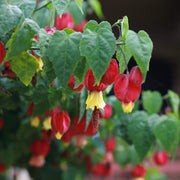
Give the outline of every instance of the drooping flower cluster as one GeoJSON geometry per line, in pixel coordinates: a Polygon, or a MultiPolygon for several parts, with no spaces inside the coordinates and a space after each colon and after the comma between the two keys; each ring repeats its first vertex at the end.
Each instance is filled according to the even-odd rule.
{"type": "Polygon", "coordinates": [[[138,66],[134,66],[130,72],[130,75],[127,71],[127,74],[119,74],[116,79],[114,85],[114,92],[118,100],[122,102],[122,107],[124,112],[128,113],[132,111],[135,102],[139,96],[141,91],[141,85],[143,82],[143,76],[138,66]]]}
{"type": "Polygon", "coordinates": [[[85,114],[79,121],[79,116],[76,116],[73,120],[71,128],[63,135],[62,140],[64,143],[68,143],[72,140],[73,136],[75,140],[75,145],[81,147],[87,144],[87,139],[86,141],[87,136],[92,136],[96,134],[98,130],[99,121],[98,123],[99,117],[99,111],[97,111],[95,110],[87,127],[86,126],[86,118],[85,114]]]}

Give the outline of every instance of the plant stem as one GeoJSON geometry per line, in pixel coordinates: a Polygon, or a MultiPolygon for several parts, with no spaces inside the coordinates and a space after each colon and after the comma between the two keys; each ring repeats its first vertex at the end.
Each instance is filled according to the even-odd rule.
{"type": "Polygon", "coordinates": [[[49,2],[42,6],[34,10],[34,12],[38,11],[43,8],[47,6],[51,3],[53,2],[51,1],[49,1],[49,2]]]}
{"type": "Polygon", "coordinates": [[[0,91],[11,96],[13,95],[8,91],[5,89],[3,88],[5,87],[0,86],[0,91]]]}
{"type": "Polygon", "coordinates": [[[40,50],[40,48],[38,47],[31,47],[30,50],[40,50]]]}
{"type": "Polygon", "coordinates": [[[127,72],[129,72],[126,59],[125,55],[120,46],[117,47],[119,47],[121,52],[123,56],[123,57],[126,67],[127,72]]]}

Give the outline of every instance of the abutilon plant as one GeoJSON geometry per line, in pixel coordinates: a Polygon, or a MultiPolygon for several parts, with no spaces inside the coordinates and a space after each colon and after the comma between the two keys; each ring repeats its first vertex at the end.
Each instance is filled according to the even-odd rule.
{"type": "Polygon", "coordinates": [[[72,74],[68,82],[68,86],[74,91],[76,92],[80,92],[84,87],[84,82],[77,87],[75,85],[75,76],[76,75],[72,74]]]}
{"type": "Polygon", "coordinates": [[[129,75],[129,72],[126,73],[128,74],[119,74],[116,79],[114,85],[114,93],[118,100],[122,102],[122,108],[124,112],[128,113],[132,111],[135,102],[139,96],[141,92],[141,85],[143,82],[143,76],[138,66],[134,66],[136,67],[133,67],[129,75]]]}
{"type": "Polygon", "coordinates": [[[100,112],[99,114],[99,118],[108,119],[112,116],[112,108],[110,104],[106,103],[106,105],[105,105],[103,113],[100,112]]]}
{"type": "Polygon", "coordinates": [[[4,173],[6,169],[6,165],[5,167],[4,163],[0,162],[0,175],[4,173]]]}
{"type": "Polygon", "coordinates": [[[3,125],[3,119],[4,118],[0,117],[0,131],[2,129],[3,125]]]}
{"type": "Polygon", "coordinates": [[[62,136],[69,128],[71,120],[70,119],[69,114],[65,111],[60,111],[59,107],[57,107],[54,112],[52,117],[51,122],[52,131],[54,131],[55,135],[56,138],[60,140],[62,136]]]}
{"type": "Polygon", "coordinates": [[[97,83],[96,85],[95,78],[91,69],[88,70],[85,77],[85,87],[89,90],[89,94],[87,99],[86,102],[86,109],[92,108],[90,109],[94,110],[95,106],[98,109],[104,109],[105,105],[105,103],[103,99],[102,91],[104,91],[107,87],[107,86],[112,84],[115,80],[115,79],[118,74],[118,65],[115,59],[112,59],[110,62],[108,67],[106,71],[102,77],[100,82],[98,86],[97,83]]]}
{"type": "Polygon", "coordinates": [[[74,29],[73,27],[74,31],[78,32],[82,32],[83,33],[84,28],[88,21],[87,20],[83,20],[79,25],[78,23],[75,27],[74,25],[74,29]]]}
{"type": "Polygon", "coordinates": [[[5,50],[4,46],[2,42],[0,42],[0,65],[4,60],[5,54],[5,50]]]}
{"type": "Polygon", "coordinates": [[[143,165],[139,165],[139,164],[135,166],[134,166],[132,170],[132,176],[136,178],[141,178],[145,177],[146,173],[146,170],[144,166],[143,165]]]}
{"type": "Polygon", "coordinates": [[[153,159],[156,164],[160,166],[163,166],[167,164],[169,159],[167,152],[164,150],[159,152],[155,151],[153,154],[153,159]]]}
{"type": "Polygon", "coordinates": [[[32,154],[32,156],[29,162],[29,163],[31,166],[42,167],[45,163],[45,157],[48,153],[50,149],[50,146],[48,142],[42,139],[38,139],[34,141],[33,141],[30,146],[30,150],[32,154]]]}
{"type": "Polygon", "coordinates": [[[56,17],[55,22],[55,26],[57,30],[63,30],[64,28],[73,29],[74,25],[74,23],[73,18],[71,14],[67,12],[63,13],[61,17],[58,15],[56,17]]]}

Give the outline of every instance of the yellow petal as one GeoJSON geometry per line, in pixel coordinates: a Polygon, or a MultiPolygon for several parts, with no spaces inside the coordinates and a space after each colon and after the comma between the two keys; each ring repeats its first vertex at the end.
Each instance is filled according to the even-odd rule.
{"type": "Polygon", "coordinates": [[[57,135],[55,135],[58,140],[60,140],[62,136],[58,131],[56,134],[57,135]]]}
{"type": "Polygon", "coordinates": [[[36,58],[39,64],[39,66],[37,70],[37,73],[40,69],[41,71],[44,65],[42,60],[41,57],[38,57],[36,58]]]}
{"type": "Polygon", "coordinates": [[[51,128],[51,117],[47,117],[43,122],[43,129],[48,130],[52,129],[51,128]]]}
{"type": "Polygon", "coordinates": [[[122,103],[122,108],[125,113],[129,113],[132,112],[134,105],[135,104],[131,102],[127,104],[122,103]]]}
{"type": "Polygon", "coordinates": [[[136,179],[132,179],[135,180],[146,180],[143,178],[134,178],[136,179]]]}
{"type": "Polygon", "coordinates": [[[35,118],[32,118],[30,122],[31,126],[36,127],[38,127],[40,122],[40,119],[37,117],[33,117],[35,118]]]}
{"type": "Polygon", "coordinates": [[[105,103],[103,99],[103,95],[101,91],[100,92],[96,91],[92,91],[91,94],[90,92],[86,101],[86,106],[87,104],[86,109],[87,109],[91,108],[93,111],[96,105],[97,109],[101,109],[99,108],[103,109],[105,105],[105,103]]]}

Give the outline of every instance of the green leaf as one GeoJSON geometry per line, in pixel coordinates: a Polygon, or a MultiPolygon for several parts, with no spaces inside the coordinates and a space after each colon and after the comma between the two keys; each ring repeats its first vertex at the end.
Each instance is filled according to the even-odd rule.
{"type": "Polygon", "coordinates": [[[48,94],[48,98],[50,106],[53,106],[51,107],[59,105],[60,100],[62,97],[62,92],[58,89],[54,87],[50,87],[52,88],[49,88],[48,94]]]}
{"type": "Polygon", "coordinates": [[[52,82],[56,77],[56,75],[54,71],[52,63],[49,59],[47,52],[47,50],[49,46],[49,41],[52,35],[51,34],[47,34],[47,33],[44,29],[40,29],[39,33],[39,37],[40,51],[42,56],[42,60],[44,64],[43,70],[45,71],[49,84],[53,83],[52,82]]]}
{"type": "Polygon", "coordinates": [[[126,16],[124,16],[122,21],[121,22],[121,28],[122,38],[125,40],[127,34],[129,29],[128,17],[126,16]]]}
{"type": "Polygon", "coordinates": [[[172,147],[173,151],[175,149],[177,145],[177,141],[179,140],[179,127],[178,122],[175,116],[171,116],[167,118],[162,118],[156,123],[154,127],[154,131],[156,138],[160,140],[161,143],[168,153],[170,153],[172,147]]]}
{"type": "Polygon", "coordinates": [[[104,17],[102,10],[101,5],[99,1],[100,0],[88,0],[88,2],[98,17],[98,18],[103,19],[104,17]]]}
{"type": "Polygon", "coordinates": [[[37,86],[34,92],[33,97],[34,106],[33,111],[33,116],[43,115],[48,109],[49,111],[49,106],[48,91],[47,87],[44,85],[41,85],[37,86]]]}
{"type": "Polygon", "coordinates": [[[0,20],[0,36],[7,33],[9,31],[18,25],[18,23],[19,23],[22,16],[22,12],[18,7],[13,5],[9,5],[6,0],[0,0],[0,13],[1,11],[0,20]]]}
{"type": "Polygon", "coordinates": [[[153,46],[153,44],[149,36],[146,32],[142,30],[137,33],[131,30],[129,30],[126,36],[126,40],[125,42],[130,52],[133,56],[141,71],[143,75],[143,79],[145,80],[147,71],[149,70],[149,64],[152,52],[153,46]]]}
{"type": "Polygon", "coordinates": [[[169,89],[168,93],[170,100],[170,101],[173,111],[178,119],[179,116],[179,111],[180,99],[179,95],[174,92],[170,90],[169,89]]]}
{"type": "Polygon", "coordinates": [[[149,114],[157,113],[159,112],[163,102],[161,95],[158,91],[153,91],[153,92],[149,90],[148,91],[144,91],[142,94],[143,102],[143,107],[148,113],[149,114]]]}
{"type": "Polygon", "coordinates": [[[103,74],[104,74],[115,51],[116,44],[116,40],[111,30],[110,31],[111,27],[108,22],[103,22],[98,25],[96,21],[90,21],[86,24],[80,45],[80,49],[81,55],[86,57],[91,68],[97,81],[98,82],[99,82],[103,74]]]}
{"type": "Polygon", "coordinates": [[[83,83],[86,73],[88,69],[87,62],[85,58],[83,57],[78,63],[75,69],[74,73],[76,77],[77,77],[81,84],[82,83],[83,83]]]}
{"type": "Polygon", "coordinates": [[[70,0],[52,0],[52,2],[55,7],[57,11],[57,12],[60,16],[61,18],[61,16],[69,4],[70,2],[70,0]]]}
{"type": "Polygon", "coordinates": [[[126,68],[126,63],[128,64],[129,61],[132,56],[128,50],[126,45],[119,45],[117,48],[116,57],[119,62],[119,69],[120,73],[124,73],[124,72],[126,68]]]}
{"type": "Polygon", "coordinates": [[[79,115],[79,120],[81,120],[85,112],[86,108],[86,102],[85,104],[88,94],[86,87],[85,89],[84,87],[80,93],[80,100],[79,98],[80,102],[79,100],[80,105],[80,109],[78,110],[80,110],[79,115]]]}
{"type": "Polygon", "coordinates": [[[81,60],[82,56],[81,58],[79,50],[79,45],[81,38],[81,33],[76,32],[69,34],[67,34],[63,31],[56,31],[50,41],[49,46],[48,52],[47,52],[51,62],[52,62],[55,72],[58,78],[60,83],[63,88],[66,88],[69,80],[79,60],[81,60]]]}
{"type": "Polygon", "coordinates": [[[90,108],[86,110],[86,129],[87,129],[89,124],[92,117],[93,112],[94,111],[90,108]]]}
{"type": "Polygon", "coordinates": [[[138,155],[141,161],[142,161],[150,149],[154,139],[148,124],[147,119],[148,118],[147,114],[143,111],[137,111],[132,115],[132,119],[130,121],[128,125],[128,133],[133,142],[134,145],[138,155]]]}
{"type": "Polygon", "coordinates": [[[11,68],[16,74],[20,80],[22,82],[27,86],[31,81],[36,71],[39,66],[38,62],[37,62],[36,58],[35,58],[27,52],[23,52],[18,56],[14,57],[12,61],[11,62],[11,68]]]}
{"type": "Polygon", "coordinates": [[[80,10],[83,15],[83,11],[82,6],[83,0],[75,0],[76,4],[80,10]]]}
{"type": "Polygon", "coordinates": [[[8,42],[7,45],[9,49],[8,50],[5,59],[7,61],[19,55],[24,51],[28,50],[31,46],[32,42],[32,38],[33,38],[35,34],[37,34],[39,30],[39,26],[33,20],[26,18],[23,23],[18,26],[17,30],[13,34],[11,38],[8,42]]]}
{"type": "Polygon", "coordinates": [[[31,16],[36,6],[36,0],[11,0],[10,3],[10,4],[15,5],[16,5],[21,9],[23,13],[25,18],[27,18],[31,16]]]}
{"type": "Polygon", "coordinates": [[[77,6],[76,3],[77,2],[71,1],[68,7],[67,6],[67,11],[72,15],[74,22],[75,25],[80,24],[86,17],[87,3],[84,1],[83,0],[82,6],[83,14],[81,11],[77,6]]]}
{"type": "Polygon", "coordinates": [[[38,25],[42,28],[43,28],[49,25],[50,23],[51,18],[50,17],[50,12],[48,8],[46,7],[43,8],[39,10],[34,13],[32,19],[33,17],[33,20],[37,22],[38,25]]]}

